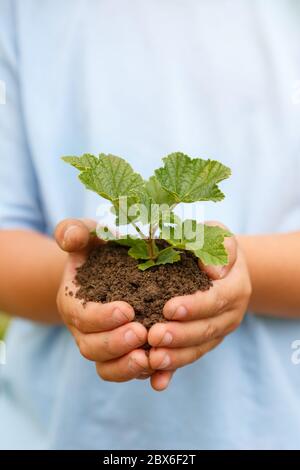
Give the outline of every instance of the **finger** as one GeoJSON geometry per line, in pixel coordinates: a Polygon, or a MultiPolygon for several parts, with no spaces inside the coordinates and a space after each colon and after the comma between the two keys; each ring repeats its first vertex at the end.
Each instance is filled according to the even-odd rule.
{"type": "Polygon", "coordinates": [[[207,291],[198,291],[193,294],[189,295],[175,297],[169,300],[164,306],[163,311],[164,316],[169,320],[188,321],[218,315],[222,313],[227,306],[232,288],[224,280],[214,281],[214,285],[207,291]]]}
{"type": "Polygon", "coordinates": [[[103,380],[117,382],[122,382],[126,381],[131,380],[138,377],[142,374],[147,374],[152,372],[149,366],[149,362],[148,358],[146,354],[142,349],[132,351],[119,359],[96,364],[97,373],[103,380]]]}
{"type": "Polygon", "coordinates": [[[156,371],[151,377],[151,385],[154,390],[158,391],[162,391],[166,389],[169,385],[173,375],[175,371],[156,371]]]}
{"type": "Polygon", "coordinates": [[[154,372],[151,373],[147,372],[143,372],[137,377],[136,378],[136,379],[141,380],[145,380],[151,377],[154,372]]]}
{"type": "Polygon", "coordinates": [[[97,362],[103,362],[118,358],[133,350],[138,348],[145,344],[147,340],[147,331],[144,326],[137,322],[131,322],[130,325],[124,325],[111,331],[99,333],[84,334],[74,335],[81,353],[86,359],[97,362]]]}
{"type": "Polygon", "coordinates": [[[73,283],[67,283],[62,286],[57,302],[58,308],[66,324],[74,327],[82,333],[94,333],[111,330],[134,320],[134,310],[128,303],[121,301],[116,301],[108,303],[89,302],[84,306],[80,300],[75,298],[76,292],[73,283]]]}
{"type": "Polygon", "coordinates": [[[59,223],[56,228],[55,233],[55,238],[57,242],[61,249],[67,252],[72,253],[80,251],[87,249],[88,246],[92,238],[96,240],[96,237],[92,237],[91,231],[95,229],[97,225],[95,221],[87,219],[66,219],[59,223]]]}
{"type": "MultiPolygon", "coordinates": [[[[225,237],[224,241],[224,245],[228,254],[228,264],[223,266],[221,265],[207,265],[203,264],[200,260],[198,260],[199,266],[202,270],[206,272],[211,279],[215,280],[224,278],[228,273],[231,269],[235,262],[237,258],[237,242],[235,236],[225,237]]],[[[226,230],[230,231],[226,226],[216,221],[209,221],[204,224],[211,226],[219,226],[226,230]]]]}
{"type": "Polygon", "coordinates": [[[242,319],[242,315],[238,317],[235,310],[232,312],[227,312],[219,316],[206,319],[187,322],[179,322],[173,321],[165,323],[158,323],[152,326],[148,333],[148,343],[153,347],[161,347],[176,348],[196,346],[203,343],[209,342],[219,337],[224,336],[235,330],[239,325],[242,319]]]}
{"type": "Polygon", "coordinates": [[[150,362],[150,367],[156,370],[173,370],[184,366],[192,363],[200,358],[205,354],[221,343],[222,339],[221,337],[210,342],[198,346],[186,348],[171,349],[161,348],[151,348],[149,358],[150,362]]]}

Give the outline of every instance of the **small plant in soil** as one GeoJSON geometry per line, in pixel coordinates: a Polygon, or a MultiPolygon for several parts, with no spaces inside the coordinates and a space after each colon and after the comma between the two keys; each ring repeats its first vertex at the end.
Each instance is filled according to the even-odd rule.
{"type": "Polygon", "coordinates": [[[220,201],[225,197],[217,185],[232,174],[229,168],[217,161],[198,158],[193,159],[178,151],[163,158],[163,165],[147,180],[133,170],[129,163],[117,156],[101,154],[97,156],[86,154],[79,157],[73,156],[63,157],[63,160],[79,170],[79,178],[86,188],[95,192],[102,198],[110,201],[117,229],[115,232],[105,225],[99,225],[94,235],[107,242],[92,249],[84,265],[78,269],[75,281],[78,286],[76,296],[85,301],[111,302],[117,300],[127,301],[135,308],[136,319],[148,328],[158,321],[165,321],[162,312],[165,302],[174,296],[194,293],[195,291],[208,289],[212,284],[206,273],[201,269],[200,265],[224,265],[228,263],[228,257],[224,243],[224,238],[233,235],[222,227],[203,224],[193,219],[181,219],[174,210],[181,204],[202,201],[220,201]],[[133,227],[135,234],[128,233],[128,226],[133,227]]]}

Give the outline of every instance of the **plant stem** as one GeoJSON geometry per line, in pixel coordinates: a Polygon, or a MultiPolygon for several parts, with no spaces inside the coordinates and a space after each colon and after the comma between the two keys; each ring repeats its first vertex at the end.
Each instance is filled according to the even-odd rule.
{"type": "Polygon", "coordinates": [[[146,236],[141,230],[135,223],[135,222],[132,221],[130,222],[131,224],[135,229],[141,237],[141,238],[145,239],[147,238],[146,236]]]}
{"type": "Polygon", "coordinates": [[[147,243],[149,256],[152,261],[156,261],[155,260],[157,256],[155,254],[155,248],[156,246],[154,240],[149,238],[146,242],[147,243]]]}
{"type": "Polygon", "coordinates": [[[150,220],[149,231],[149,237],[147,241],[146,240],[148,247],[148,252],[151,260],[155,260],[157,256],[155,255],[156,249],[155,251],[156,245],[154,239],[155,227],[152,226],[151,222],[150,220]]]}
{"type": "MultiPolygon", "coordinates": [[[[152,229],[152,238],[154,238],[154,235],[157,230],[159,226],[159,224],[155,224],[152,229]]],[[[170,206],[169,211],[170,215],[171,214],[173,210],[178,204],[177,202],[175,203],[174,204],[170,206]]]]}

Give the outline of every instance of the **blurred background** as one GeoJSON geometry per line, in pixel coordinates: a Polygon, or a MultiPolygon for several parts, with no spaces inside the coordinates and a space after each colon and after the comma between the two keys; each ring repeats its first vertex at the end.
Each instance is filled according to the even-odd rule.
{"type": "Polygon", "coordinates": [[[3,339],[6,333],[8,327],[9,321],[8,316],[1,312],[0,313],[0,340],[3,339]]]}

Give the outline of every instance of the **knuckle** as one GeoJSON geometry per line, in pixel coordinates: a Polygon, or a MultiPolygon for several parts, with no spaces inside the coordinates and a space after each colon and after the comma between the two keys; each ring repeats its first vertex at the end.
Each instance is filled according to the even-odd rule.
{"type": "Polygon", "coordinates": [[[217,335],[218,332],[215,324],[211,322],[207,322],[207,323],[202,334],[202,336],[205,342],[214,339],[217,335]]]}
{"type": "Polygon", "coordinates": [[[199,346],[193,349],[192,362],[194,362],[201,358],[204,354],[203,347],[201,346],[199,346]]]}
{"type": "Polygon", "coordinates": [[[147,364],[144,363],[140,356],[135,353],[137,352],[133,352],[129,355],[128,362],[128,371],[135,374],[135,375],[146,374],[150,372],[150,362],[147,361],[147,364]]]}
{"type": "Polygon", "coordinates": [[[103,380],[107,382],[123,382],[127,380],[125,377],[121,376],[115,376],[111,373],[110,369],[105,366],[104,363],[96,363],[96,370],[99,377],[103,380]]]}
{"type": "Polygon", "coordinates": [[[108,372],[106,368],[107,367],[103,367],[102,363],[97,363],[96,366],[96,370],[98,375],[102,380],[107,381],[113,381],[111,380],[111,376],[108,372]]]}
{"type": "Polygon", "coordinates": [[[115,346],[114,348],[113,342],[110,337],[110,334],[108,333],[102,333],[103,348],[105,351],[107,356],[111,358],[113,358],[115,354],[115,346]]]}
{"type": "Polygon", "coordinates": [[[226,308],[228,304],[228,299],[223,295],[217,295],[214,308],[218,313],[223,312],[226,308]]]}
{"type": "Polygon", "coordinates": [[[128,363],[128,369],[131,374],[136,374],[140,373],[141,369],[141,368],[134,357],[130,357],[128,363]]]}
{"type": "Polygon", "coordinates": [[[90,359],[90,349],[89,344],[85,336],[83,334],[78,340],[78,346],[81,354],[84,358],[89,359],[90,359]]]}
{"type": "Polygon", "coordinates": [[[72,309],[70,310],[69,315],[69,320],[72,325],[77,329],[80,331],[85,332],[85,322],[82,316],[81,310],[80,310],[79,306],[75,305],[74,305],[72,309]]]}

